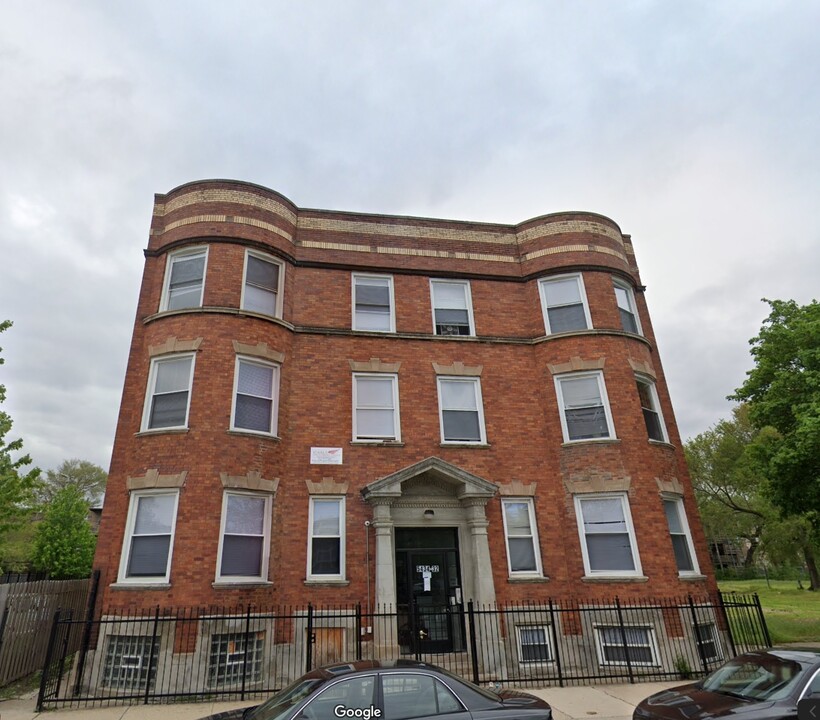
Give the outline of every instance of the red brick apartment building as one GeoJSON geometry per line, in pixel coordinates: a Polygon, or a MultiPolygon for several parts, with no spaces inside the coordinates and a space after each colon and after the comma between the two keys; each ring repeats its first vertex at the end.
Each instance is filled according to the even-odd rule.
{"type": "MultiPolygon", "coordinates": [[[[196,181],[156,197],[95,563],[102,573],[100,605],[105,616],[146,607],[364,604],[406,611],[411,602],[441,605],[660,597],[706,594],[716,587],[630,238],[611,219],[589,212],[556,213],[509,225],[307,209],[268,189],[240,181],[196,181]]],[[[444,650],[454,643],[444,630],[436,640],[444,650]]]]}

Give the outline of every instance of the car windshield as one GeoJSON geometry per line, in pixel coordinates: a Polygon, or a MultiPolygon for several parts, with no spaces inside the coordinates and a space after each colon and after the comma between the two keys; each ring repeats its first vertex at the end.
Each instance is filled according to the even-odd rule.
{"type": "Polygon", "coordinates": [[[288,686],[259,706],[248,716],[247,720],[277,720],[281,718],[296,704],[314,692],[325,681],[320,678],[300,678],[288,686]]]}
{"type": "Polygon", "coordinates": [[[787,696],[797,683],[802,672],[802,666],[797,662],[769,654],[758,656],[740,657],[727,663],[703,680],[701,684],[704,689],[719,693],[741,697],[750,700],[778,700],[787,696]]]}

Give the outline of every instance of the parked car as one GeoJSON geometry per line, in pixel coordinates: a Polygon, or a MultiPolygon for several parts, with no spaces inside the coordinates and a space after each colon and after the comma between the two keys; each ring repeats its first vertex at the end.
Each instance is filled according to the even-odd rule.
{"type": "Polygon", "coordinates": [[[820,648],[808,648],[774,648],[742,654],[729,661],[702,680],[673,688],[651,695],[638,705],[633,714],[633,720],[707,720],[735,714],[743,720],[781,720],[797,717],[798,702],[820,691],[820,648]]]}
{"type": "Polygon", "coordinates": [[[292,720],[296,718],[311,720],[335,720],[339,718],[353,718],[357,720],[423,720],[444,715],[453,720],[551,720],[551,708],[547,702],[527,693],[505,690],[495,693],[479,687],[439,667],[427,663],[400,660],[391,662],[367,661],[329,665],[309,672],[260,705],[212,715],[201,720],[292,720]]]}

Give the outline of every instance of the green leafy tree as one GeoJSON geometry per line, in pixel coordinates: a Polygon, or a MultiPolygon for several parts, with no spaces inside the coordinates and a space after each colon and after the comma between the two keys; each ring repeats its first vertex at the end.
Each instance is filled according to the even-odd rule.
{"type": "MultiPolygon", "coordinates": [[[[802,307],[794,301],[766,300],[771,310],[758,335],[750,341],[755,367],[747,373],[747,379],[731,398],[748,403],[751,421],[758,427],[771,426],[778,431],[780,438],[768,448],[764,455],[767,466],[767,495],[786,517],[806,517],[812,528],[812,539],[805,549],[813,556],[820,540],[820,305],[816,300],[802,307]]],[[[812,589],[820,589],[820,575],[808,555],[806,559],[811,578],[812,589]]]]}
{"type": "Polygon", "coordinates": [[[60,579],[87,576],[91,571],[96,541],[87,518],[89,505],[80,489],[72,484],[58,491],[51,502],[45,509],[43,520],[37,527],[34,540],[33,561],[35,569],[47,572],[53,579],[60,579]]]}
{"type": "Polygon", "coordinates": [[[100,502],[104,494],[107,480],[107,475],[103,468],[89,461],[76,459],[70,459],[62,462],[57,469],[47,471],[37,492],[38,500],[41,504],[46,504],[52,501],[54,497],[61,489],[72,485],[77,487],[92,507],[100,502]]]}
{"type": "MultiPolygon", "coordinates": [[[[0,411],[0,545],[5,534],[25,523],[33,510],[34,492],[40,472],[35,468],[23,473],[24,467],[31,464],[31,458],[27,454],[14,458],[22,450],[22,439],[6,441],[6,437],[12,428],[12,420],[7,413],[0,411]]],[[[12,324],[9,320],[0,322],[0,333],[10,328],[12,324]]],[[[0,404],[6,399],[6,387],[0,383],[0,404]]],[[[0,366],[5,362],[0,356],[0,366]]]]}

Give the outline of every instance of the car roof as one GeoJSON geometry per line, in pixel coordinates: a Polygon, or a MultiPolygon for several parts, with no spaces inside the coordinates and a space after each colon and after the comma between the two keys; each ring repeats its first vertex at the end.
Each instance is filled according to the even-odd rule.
{"type": "Polygon", "coordinates": [[[771,655],[783,659],[796,661],[804,663],[813,663],[820,662],[820,646],[779,646],[766,649],[758,650],[743,654],[752,657],[764,655],[771,655]]]}
{"type": "Polygon", "coordinates": [[[356,673],[377,670],[381,672],[394,672],[411,669],[438,672],[442,671],[439,667],[428,663],[405,659],[397,659],[395,660],[365,660],[346,663],[342,662],[325,665],[308,673],[305,677],[311,677],[328,679],[356,673]]]}

